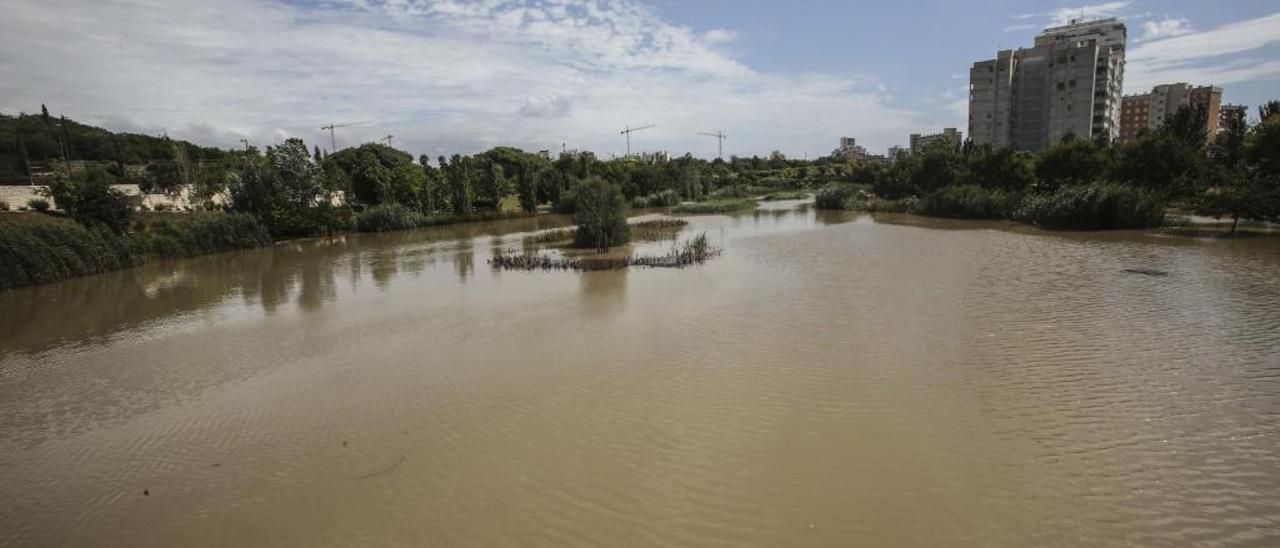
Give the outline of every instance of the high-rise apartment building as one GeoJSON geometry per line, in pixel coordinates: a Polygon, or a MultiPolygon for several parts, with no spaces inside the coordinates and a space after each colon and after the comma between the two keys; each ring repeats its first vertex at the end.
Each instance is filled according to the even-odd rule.
{"type": "Polygon", "coordinates": [[[1119,19],[1110,18],[1092,21],[1073,20],[1068,25],[1046,29],[1036,37],[1034,47],[1000,51],[995,59],[974,63],[970,72],[969,135],[975,144],[988,144],[998,148],[1010,146],[1023,150],[1039,151],[1069,135],[1079,138],[1105,138],[1111,140],[1119,138],[1121,97],[1125,61],[1126,27],[1119,19]]]}
{"type": "Polygon", "coordinates": [[[962,134],[955,128],[945,128],[939,133],[926,135],[918,134],[911,134],[909,137],[909,143],[910,151],[914,154],[919,154],[925,149],[939,142],[944,142],[953,148],[959,149],[962,142],[962,134]]]}
{"type": "Polygon", "coordinates": [[[1190,106],[1198,106],[1204,108],[1207,114],[1207,125],[1206,130],[1209,135],[1216,133],[1220,125],[1222,89],[1214,86],[1193,87],[1185,83],[1158,85],[1151,92],[1146,94],[1125,96],[1122,103],[1121,128],[1121,140],[1126,142],[1136,140],[1143,130],[1156,130],[1168,116],[1175,114],[1179,109],[1190,106]]]}

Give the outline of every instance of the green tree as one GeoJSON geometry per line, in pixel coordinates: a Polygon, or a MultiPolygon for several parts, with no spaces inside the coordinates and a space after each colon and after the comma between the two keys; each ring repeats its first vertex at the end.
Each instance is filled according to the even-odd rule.
{"type": "Polygon", "coordinates": [[[993,151],[985,146],[971,151],[967,156],[967,166],[963,173],[970,183],[986,188],[1017,192],[1021,192],[1036,184],[1035,159],[1033,155],[1010,148],[1005,148],[993,151]]]}
{"type": "Polygon", "coordinates": [[[506,171],[501,163],[490,159],[481,179],[477,195],[477,201],[484,207],[497,210],[501,207],[501,202],[507,193],[508,184],[506,171]]]}
{"type": "Polygon", "coordinates": [[[1112,169],[1112,159],[1108,149],[1090,140],[1073,139],[1062,141],[1041,152],[1035,167],[1036,175],[1046,190],[1053,191],[1063,186],[1073,184],[1084,184],[1107,179],[1112,169]]]}
{"type": "Polygon", "coordinates": [[[455,154],[449,159],[447,166],[443,168],[445,173],[445,180],[449,195],[451,208],[455,214],[466,214],[472,212],[474,195],[474,185],[472,179],[471,159],[455,154]]]}
{"type": "Polygon", "coordinates": [[[110,187],[114,180],[110,174],[100,167],[95,166],[69,175],[65,174],[56,175],[46,192],[54,201],[57,207],[63,210],[76,221],[87,226],[100,226],[120,234],[130,227],[135,211],[136,199],[110,187]]]}
{"type": "Polygon", "coordinates": [[[627,203],[620,187],[599,177],[591,177],[576,186],[574,191],[576,204],[575,221],[578,225],[575,238],[575,246],[596,249],[602,251],[629,241],[630,231],[627,222],[627,203]]]}
{"type": "Polygon", "coordinates": [[[274,173],[274,180],[278,186],[279,198],[284,201],[284,206],[291,209],[300,209],[309,208],[326,201],[325,179],[323,171],[312,161],[304,142],[300,139],[292,138],[277,146],[270,146],[267,150],[267,158],[274,173]]]}

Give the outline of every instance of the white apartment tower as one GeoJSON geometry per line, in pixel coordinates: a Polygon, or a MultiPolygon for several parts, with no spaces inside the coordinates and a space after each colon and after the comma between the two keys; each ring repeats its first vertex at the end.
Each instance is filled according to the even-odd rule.
{"type": "Polygon", "coordinates": [[[997,148],[1012,146],[1021,150],[1039,151],[1069,135],[1079,138],[1116,140],[1119,136],[1126,37],[1125,23],[1115,18],[1090,21],[1073,20],[1068,25],[1046,29],[1036,37],[1034,47],[1000,51],[995,59],[973,63],[970,73],[969,134],[975,144],[989,144],[997,148]]]}

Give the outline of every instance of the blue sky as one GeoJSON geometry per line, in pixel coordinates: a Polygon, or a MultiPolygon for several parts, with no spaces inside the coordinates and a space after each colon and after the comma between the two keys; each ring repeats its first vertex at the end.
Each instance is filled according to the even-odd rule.
{"type": "Polygon", "coordinates": [[[993,57],[997,49],[1030,45],[1037,30],[1074,15],[1123,17],[1130,28],[1126,94],[1176,80],[1224,86],[1227,101],[1252,105],[1280,96],[1280,3],[1260,1],[971,2],[934,0],[909,2],[670,0],[219,0],[11,0],[0,24],[0,112],[37,111],[43,101],[54,111],[119,130],[167,134],[223,146],[235,146],[243,137],[263,146],[293,136],[328,147],[319,126],[330,122],[365,121],[339,133],[339,147],[395,134],[394,144],[416,154],[468,153],[503,144],[532,149],[582,148],[607,156],[621,153],[626,144],[618,132],[624,125],[658,124],[635,137],[634,147],[713,156],[716,142],[696,132],[722,129],[729,134],[725,152],[747,155],[779,150],[794,156],[827,154],[844,134],[877,151],[906,142],[908,133],[964,126],[967,68],[976,60],[993,57]]]}

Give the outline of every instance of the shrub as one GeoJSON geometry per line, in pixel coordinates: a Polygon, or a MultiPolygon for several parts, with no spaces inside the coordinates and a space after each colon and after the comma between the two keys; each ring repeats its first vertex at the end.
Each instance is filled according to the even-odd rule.
{"type": "Polygon", "coordinates": [[[597,177],[592,177],[582,183],[575,189],[576,199],[575,221],[578,225],[574,245],[578,247],[605,250],[611,247],[623,244],[629,241],[630,231],[627,221],[627,204],[620,188],[597,177]]]}
{"type": "Polygon", "coordinates": [[[632,207],[638,208],[657,207],[670,207],[680,204],[680,199],[679,194],[674,190],[670,189],[640,197],[636,197],[632,202],[632,207]]]}
{"type": "Polygon", "coordinates": [[[9,211],[10,209],[8,202],[4,201],[0,201],[0,211],[9,211]]]}
{"type": "Polygon", "coordinates": [[[848,210],[855,209],[856,202],[863,199],[866,194],[859,186],[845,183],[833,183],[819,190],[815,196],[815,208],[825,210],[848,210]]]}
{"type": "Polygon", "coordinates": [[[962,185],[940,189],[929,194],[920,202],[919,213],[930,216],[975,219],[997,219],[1010,218],[1014,214],[1019,202],[1017,195],[1000,190],[984,188],[976,185],[962,185]]]}
{"type": "Polygon", "coordinates": [[[1110,183],[1095,183],[1088,185],[1063,187],[1054,193],[1035,195],[1024,201],[1019,216],[1035,224],[1046,228],[1070,230],[1095,230],[1145,228],[1158,227],[1163,222],[1165,207],[1163,200],[1157,195],[1131,187],[1110,183]]]}
{"type": "Polygon", "coordinates": [[[424,226],[427,222],[426,217],[419,212],[410,209],[400,204],[382,204],[368,207],[356,217],[356,228],[362,232],[379,232],[410,229],[424,226]]]}
{"type": "Polygon", "coordinates": [[[39,198],[35,198],[28,200],[27,205],[31,210],[39,212],[45,212],[49,210],[50,205],[48,200],[39,198]]]}

